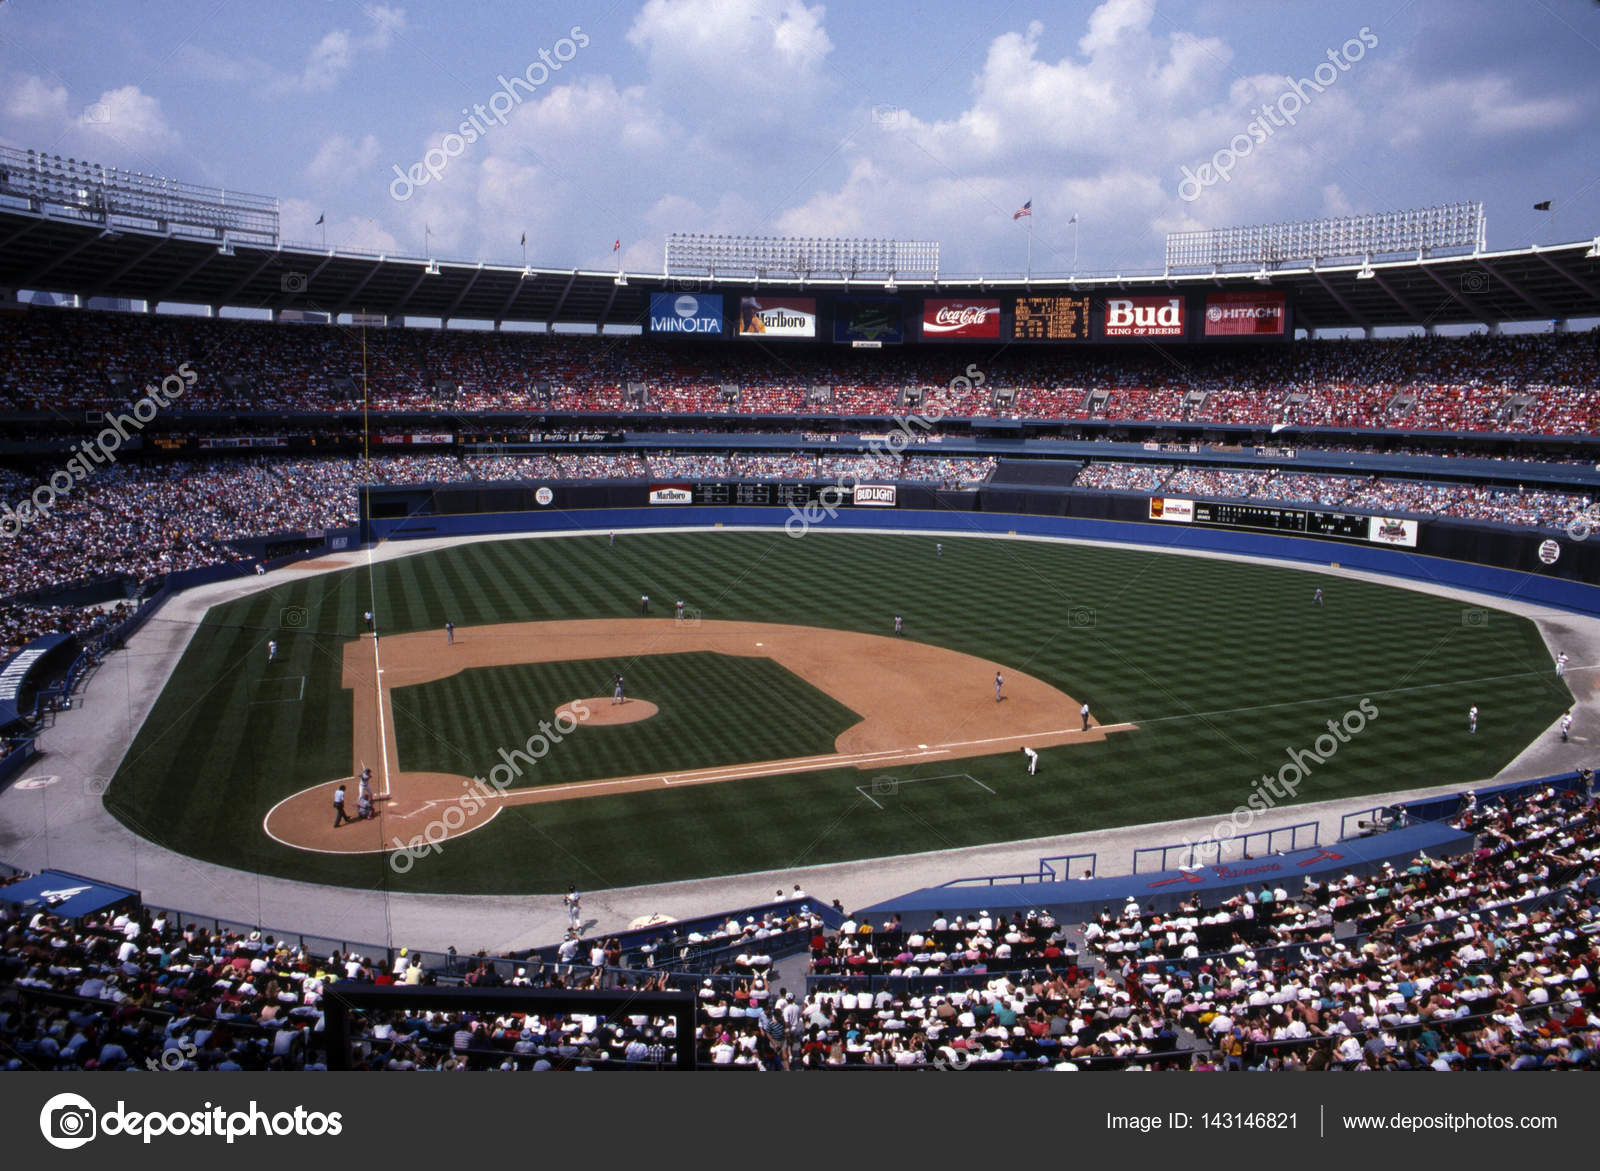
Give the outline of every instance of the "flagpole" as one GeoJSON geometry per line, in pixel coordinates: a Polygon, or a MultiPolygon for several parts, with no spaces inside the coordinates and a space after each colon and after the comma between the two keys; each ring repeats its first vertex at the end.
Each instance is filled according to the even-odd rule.
{"type": "Polygon", "coordinates": [[[1074,236],[1074,246],[1072,270],[1074,278],[1078,270],[1078,219],[1075,213],[1073,218],[1074,236]]]}
{"type": "Polygon", "coordinates": [[[1027,274],[1027,278],[1031,283],[1031,252],[1032,238],[1033,216],[1030,211],[1028,218],[1027,274]]]}

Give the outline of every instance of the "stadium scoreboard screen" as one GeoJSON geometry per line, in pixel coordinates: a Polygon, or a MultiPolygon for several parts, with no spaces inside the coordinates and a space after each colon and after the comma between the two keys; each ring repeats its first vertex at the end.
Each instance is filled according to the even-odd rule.
{"type": "Polygon", "coordinates": [[[1090,304],[1089,297],[1028,296],[1018,297],[1015,303],[1013,334],[1016,341],[1088,340],[1090,304]]]}
{"type": "Polygon", "coordinates": [[[763,482],[700,482],[692,485],[692,503],[696,505],[736,505],[766,507],[794,505],[801,508],[818,499],[818,494],[829,485],[821,484],[763,482]]]}
{"type": "Polygon", "coordinates": [[[1356,540],[1367,540],[1370,517],[1365,515],[1257,505],[1195,501],[1193,517],[1195,523],[1266,530],[1356,540]]]}

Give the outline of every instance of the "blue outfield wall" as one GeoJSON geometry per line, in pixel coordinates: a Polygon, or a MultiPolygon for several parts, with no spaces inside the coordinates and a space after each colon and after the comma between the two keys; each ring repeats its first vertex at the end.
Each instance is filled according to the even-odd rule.
{"type": "MultiPolygon", "coordinates": [[[[825,517],[809,526],[819,531],[834,529],[907,529],[961,535],[1019,535],[1137,544],[1175,550],[1199,550],[1296,561],[1323,567],[1333,564],[1439,586],[1456,587],[1600,617],[1600,585],[1422,555],[1405,550],[1340,541],[1174,525],[1021,514],[857,508],[841,508],[834,519],[825,517]]],[[[805,531],[802,514],[788,509],[659,505],[653,507],[433,516],[420,515],[402,519],[371,518],[367,521],[371,540],[390,540],[473,535],[598,531],[669,527],[770,527],[796,534],[805,531]]]]}

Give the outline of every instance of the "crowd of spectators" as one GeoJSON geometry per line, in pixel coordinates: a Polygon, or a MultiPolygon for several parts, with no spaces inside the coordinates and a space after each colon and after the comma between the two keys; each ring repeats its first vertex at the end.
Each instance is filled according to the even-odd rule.
{"type": "Polygon", "coordinates": [[[1151,464],[1135,464],[1097,461],[1086,465],[1074,479],[1073,486],[1079,488],[1127,491],[1153,491],[1161,486],[1173,472],[1171,465],[1151,464]]]}
{"type": "Polygon", "coordinates": [[[0,376],[0,407],[10,411],[117,410],[139,396],[141,387],[187,367],[196,379],[180,400],[184,409],[313,413],[405,410],[453,415],[485,411],[596,412],[666,415],[701,414],[890,415],[914,409],[935,416],[1282,424],[1430,431],[1591,434],[1600,429],[1600,352],[1591,333],[1300,342],[1285,346],[1192,347],[1180,364],[1145,348],[1003,348],[976,361],[982,380],[963,374],[970,358],[932,345],[872,351],[797,342],[777,360],[767,352],[716,341],[668,343],[649,337],[415,329],[358,330],[340,327],[38,309],[0,321],[0,341],[17,359],[0,376]]]}
{"type": "MultiPolygon", "coordinates": [[[[694,991],[698,1062],[746,1069],[995,1065],[1015,1069],[1600,1069],[1600,902],[1600,804],[1589,791],[1548,787],[1480,804],[1469,792],[1454,825],[1477,836],[1471,852],[1448,860],[1419,855],[1402,869],[1254,888],[1207,907],[1198,895],[1162,914],[1128,901],[1075,928],[1057,923],[1048,912],[947,919],[941,911],[925,930],[849,916],[833,934],[811,916],[810,976],[801,992],[777,986],[767,963],[700,977],[669,972],[664,937],[650,953],[624,954],[615,939],[577,940],[554,960],[467,961],[464,982],[479,987],[694,991]]],[[[261,932],[208,931],[156,910],[97,915],[69,924],[44,910],[0,910],[0,1063],[11,1069],[323,1069],[322,999],[333,980],[414,985],[459,978],[458,962],[428,969],[405,949],[377,963],[356,953],[321,956],[261,932]]],[[[361,1069],[562,1069],[667,1064],[679,1040],[670,1017],[646,1004],[616,1020],[581,1012],[361,1012],[355,1021],[353,1061],[361,1069]]],[[[760,952],[760,940],[804,925],[788,910],[702,932],[702,941],[760,952]]]]}

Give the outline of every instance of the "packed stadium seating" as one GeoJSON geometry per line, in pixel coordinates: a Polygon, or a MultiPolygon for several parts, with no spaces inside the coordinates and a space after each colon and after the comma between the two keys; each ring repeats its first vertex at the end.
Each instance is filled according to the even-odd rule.
{"type": "MultiPolygon", "coordinates": [[[[1549,785],[1515,797],[1465,798],[1454,825],[1477,835],[1476,851],[1452,862],[1418,856],[1408,867],[1291,889],[1264,885],[1207,908],[1196,899],[1163,916],[1130,902],[1078,927],[1056,923],[1047,912],[937,921],[923,932],[848,917],[833,934],[786,906],[760,920],[732,913],[728,936],[755,947],[758,931],[809,930],[811,972],[802,991],[777,987],[765,967],[704,975],[642,966],[654,957],[601,937],[570,948],[570,957],[426,962],[404,950],[380,958],[337,952],[324,956],[268,933],[206,929],[159,910],[59,921],[47,911],[0,910],[0,1062],[10,1069],[257,1069],[324,1068],[323,1001],[334,982],[420,986],[460,980],[481,987],[693,991],[697,1002],[694,1044],[699,1064],[730,1069],[983,1067],[997,1069],[1600,1069],[1600,902],[1600,800],[1549,785]],[[851,980],[868,973],[890,977],[873,989],[851,980]]],[[[659,1068],[678,1042],[670,1018],[642,1009],[610,1023],[581,1012],[363,1012],[353,1035],[354,1066],[365,1070],[659,1068]]]]}
{"type": "Polygon", "coordinates": [[[345,328],[37,309],[0,322],[0,342],[17,358],[0,377],[0,408],[12,411],[102,410],[124,406],[143,384],[189,368],[197,379],[182,397],[187,410],[349,412],[363,409],[439,413],[528,410],[660,415],[890,415],[905,409],[904,388],[924,390],[921,412],[938,416],[1272,424],[1396,430],[1584,434],[1600,430],[1600,351],[1591,333],[1304,342],[1289,347],[1191,347],[1180,364],[1146,348],[1036,351],[1022,347],[968,354],[917,346],[893,353],[797,345],[776,362],[729,343],[667,344],[648,338],[404,329],[362,333],[345,328]],[[831,408],[806,400],[809,388],[831,386],[831,408]],[[997,387],[1018,392],[1010,406],[994,401],[997,387]],[[723,398],[727,384],[740,387],[735,403],[723,398]],[[648,390],[642,399],[628,395],[630,384],[648,390]],[[961,374],[972,360],[982,379],[961,374]],[[1107,392],[1103,405],[1092,402],[1092,391],[1107,392]]]}

